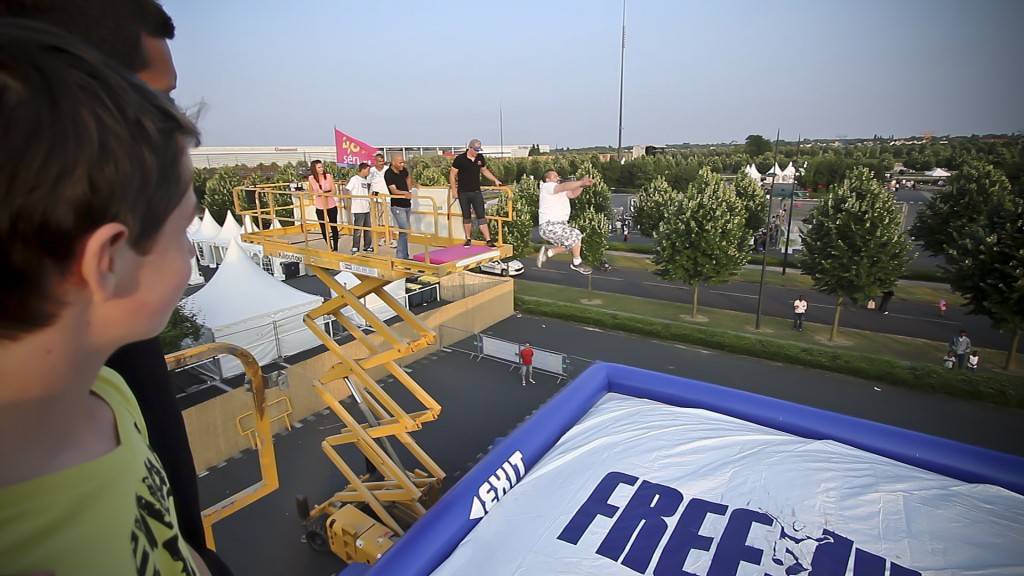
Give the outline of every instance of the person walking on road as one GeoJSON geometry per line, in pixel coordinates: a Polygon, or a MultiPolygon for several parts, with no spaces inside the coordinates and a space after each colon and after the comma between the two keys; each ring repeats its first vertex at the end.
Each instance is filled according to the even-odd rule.
{"type": "Polygon", "coordinates": [[[534,351],[528,342],[519,350],[520,364],[520,370],[522,385],[525,386],[528,378],[530,383],[536,383],[532,377],[532,372],[534,351]]]}
{"type": "Polygon", "coordinates": [[[807,309],[808,305],[807,301],[804,298],[802,294],[793,302],[794,316],[794,321],[793,328],[799,331],[803,331],[803,319],[807,309]]]}
{"type": "Polygon", "coordinates": [[[882,292],[882,296],[878,308],[879,313],[886,315],[888,314],[888,307],[890,302],[894,296],[894,292],[891,288],[882,292]]]}
{"type": "Polygon", "coordinates": [[[479,178],[481,173],[493,182],[497,186],[502,186],[501,181],[495,177],[487,167],[486,160],[482,153],[482,145],[479,139],[474,139],[469,142],[466,151],[455,157],[452,163],[449,176],[450,193],[453,197],[458,199],[461,210],[465,237],[464,246],[471,246],[473,215],[475,214],[477,224],[488,246],[495,247],[495,243],[491,238],[486,218],[484,201],[479,178]]]}
{"type": "Polygon", "coordinates": [[[540,237],[554,245],[550,247],[542,246],[538,253],[537,262],[538,268],[542,268],[544,263],[548,258],[565,251],[571,251],[572,257],[571,268],[585,275],[592,274],[592,269],[582,262],[581,255],[582,232],[568,224],[571,213],[570,199],[578,197],[584,188],[592,184],[594,180],[587,178],[570,182],[559,183],[560,178],[556,170],[548,170],[544,175],[539,194],[539,217],[540,237]]]}
{"type": "Polygon", "coordinates": [[[966,357],[972,346],[971,341],[967,334],[966,330],[961,329],[958,336],[953,338],[950,344],[950,351],[954,353],[956,357],[957,369],[964,369],[966,357]]]}

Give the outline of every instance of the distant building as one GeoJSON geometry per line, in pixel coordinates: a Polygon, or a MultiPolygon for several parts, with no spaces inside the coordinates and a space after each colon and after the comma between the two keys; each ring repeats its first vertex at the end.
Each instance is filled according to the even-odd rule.
{"type": "MultiPolygon", "coordinates": [[[[190,153],[194,166],[199,168],[237,165],[280,164],[295,162],[306,164],[317,159],[327,162],[334,162],[336,158],[334,146],[278,146],[256,147],[239,146],[229,147],[204,146],[192,149],[190,153]]],[[[387,145],[382,147],[387,159],[396,154],[401,154],[408,158],[427,155],[453,156],[464,151],[466,145],[435,145],[425,146],[403,145],[387,145]]],[[[527,157],[532,145],[484,145],[484,155],[494,158],[512,158],[527,157]]],[[[539,148],[542,154],[550,153],[550,145],[540,144],[539,148]]]]}

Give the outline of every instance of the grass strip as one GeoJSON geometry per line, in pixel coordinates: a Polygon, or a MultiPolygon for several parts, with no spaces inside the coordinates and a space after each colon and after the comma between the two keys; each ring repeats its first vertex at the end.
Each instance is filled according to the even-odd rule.
{"type": "MultiPolygon", "coordinates": [[[[1024,379],[1017,375],[993,371],[985,371],[972,374],[959,371],[951,371],[935,365],[904,361],[880,356],[782,340],[776,337],[735,332],[648,316],[520,294],[517,284],[516,307],[521,312],[564,320],[658,339],[691,344],[737,354],[835,372],[886,384],[1020,409],[1024,407],[1024,379]]],[[[604,298],[606,293],[590,292],[594,298],[604,298]]]]}

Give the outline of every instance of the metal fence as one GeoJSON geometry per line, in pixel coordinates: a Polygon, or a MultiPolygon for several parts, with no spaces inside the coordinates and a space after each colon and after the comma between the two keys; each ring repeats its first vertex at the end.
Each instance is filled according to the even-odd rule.
{"type": "MultiPolygon", "coordinates": [[[[466,353],[478,361],[485,358],[508,365],[510,372],[520,366],[520,352],[525,345],[489,335],[469,332],[448,326],[440,326],[442,348],[466,353]]],[[[589,361],[554,351],[531,346],[534,351],[533,362],[533,371],[555,376],[558,382],[569,377],[571,371],[580,360],[589,365],[589,361]]]]}

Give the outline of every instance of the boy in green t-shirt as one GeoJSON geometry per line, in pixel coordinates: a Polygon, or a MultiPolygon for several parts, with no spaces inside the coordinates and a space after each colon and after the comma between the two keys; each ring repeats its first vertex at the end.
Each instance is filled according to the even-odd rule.
{"type": "Polygon", "coordinates": [[[192,247],[185,232],[196,211],[187,149],[198,141],[197,129],[166,100],[88,48],[55,29],[22,21],[0,19],[0,226],[0,494],[0,574],[206,574],[205,567],[179,535],[166,475],[148,446],[146,425],[124,380],[102,364],[119,346],[159,334],[177,303],[190,274],[192,247]]]}

